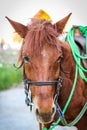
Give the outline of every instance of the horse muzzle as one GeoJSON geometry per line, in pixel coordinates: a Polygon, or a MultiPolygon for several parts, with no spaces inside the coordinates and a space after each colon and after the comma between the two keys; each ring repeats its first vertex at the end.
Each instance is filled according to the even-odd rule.
{"type": "Polygon", "coordinates": [[[51,111],[47,112],[41,112],[37,107],[35,111],[36,111],[36,117],[39,122],[45,124],[47,124],[53,121],[54,116],[56,111],[56,107],[53,107],[51,111]]]}

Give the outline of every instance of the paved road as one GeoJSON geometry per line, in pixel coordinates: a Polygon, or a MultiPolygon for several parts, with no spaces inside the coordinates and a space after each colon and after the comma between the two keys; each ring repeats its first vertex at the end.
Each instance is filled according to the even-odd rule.
{"type": "MultiPolygon", "coordinates": [[[[30,112],[29,109],[30,108],[26,106],[25,101],[25,96],[23,87],[17,87],[19,88],[15,87],[17,88],[12,88],[12,89],[0,92],[0,130],[39,130],[38,124],[36,120],[36,118],[34,114],[34,112],[30,112]]],[[[76,130],[76,128],[70,128],[58,126],[58,127],[55,128],[55,130],[76,130]]],[[[24,85],[19,85],[22,86],[24,85]]]]}
{"type": "Polygon", "coordinates": [[[35,112],[30,112],[29,109],[30,108],[26,106],[25,102],[25,98],[24,89],[20,87],[21,88],[15,88],[5,91],[0,92],[0,130],[38,130],[38,122],[37,124],[36,119],[34,113],[35,112]]]}

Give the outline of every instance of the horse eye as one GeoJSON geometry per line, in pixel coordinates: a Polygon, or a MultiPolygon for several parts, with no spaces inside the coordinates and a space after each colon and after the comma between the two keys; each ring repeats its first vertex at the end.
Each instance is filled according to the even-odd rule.
{"type": "Polygon", "coordinates": [[[24,61],[29,62],[30,61],[29,57],[25,56],[24,57],[24,61]]]}

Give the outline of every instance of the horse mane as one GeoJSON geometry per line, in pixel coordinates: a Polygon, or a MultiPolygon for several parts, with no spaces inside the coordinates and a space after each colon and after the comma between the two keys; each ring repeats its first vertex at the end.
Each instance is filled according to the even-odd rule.
{"type": "Polygon", "coordinates": [[[35,52],[35,55],[38,54],[38,56],[42,48],[45,43],[51,45],[55,46],[57,43],[57,39],[55,38],[59,35],[58,34],[51,22],[52,21],[50,21],[43,19],[38,19],[34,18],[32,19],[31,20],[31,24],[28,25],[28,30],[29,30],[26,36],[25,41],[26,47],[24,48],[28,48],[28,51],[35,52]]]}

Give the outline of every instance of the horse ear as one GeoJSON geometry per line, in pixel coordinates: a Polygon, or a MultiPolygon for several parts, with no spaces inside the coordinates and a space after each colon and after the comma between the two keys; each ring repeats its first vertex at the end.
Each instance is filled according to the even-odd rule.
{"type": "Polygon", "coordinates": [[[12,20],[7,17],[5,17],[10,23],[17,33],[23,38],[26,36],[28,30],[27,26],[24,25],[20,23],[16,22],[12,20]]]}
{"type": "Polygon", "coordinates": [[[62,33],[64,28],[68,21],[68,20],[72,13],[69,13],[68,15],[56,23],[55,22],[54,26],[58,33],[62,33]]]}

